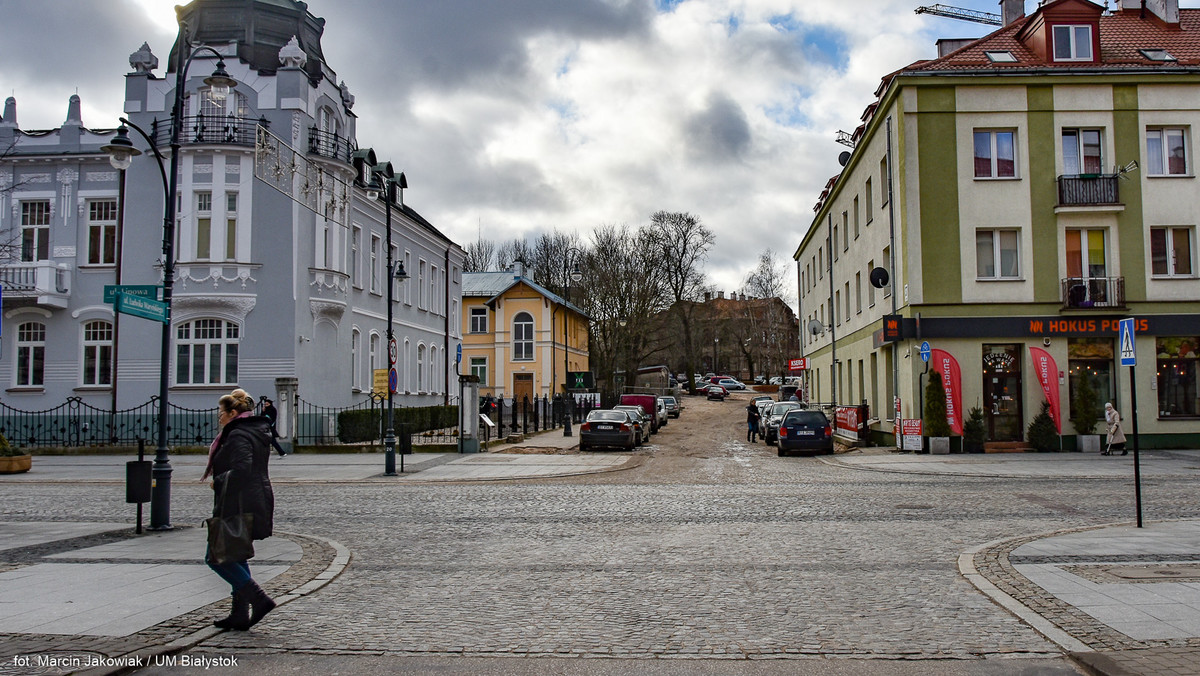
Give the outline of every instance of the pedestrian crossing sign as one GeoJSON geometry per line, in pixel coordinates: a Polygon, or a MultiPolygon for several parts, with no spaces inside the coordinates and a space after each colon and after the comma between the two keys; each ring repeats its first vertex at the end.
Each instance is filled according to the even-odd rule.
{"type": "Polygon", "coordinates": [[[1119,341],[1120,363],[1123,366],[1136,366],[1136,356],[1134,346],[1134,335],[1135,319],[1129,318],[1119,320],[1119,341]]]}

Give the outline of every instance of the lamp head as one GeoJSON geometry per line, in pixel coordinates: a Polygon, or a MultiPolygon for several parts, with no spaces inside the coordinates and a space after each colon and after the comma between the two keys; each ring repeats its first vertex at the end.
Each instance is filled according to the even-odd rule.
{"type": "Polygon", "coordinates": [[[570,273],[570,277],[573,282],[578,282],[582,279],[583,275],[580,269],[579,263],[575,262],[570,273]]]}
{"type": "Polygon", "coordinates": [[[229,94],[232,89],[238,83],[226,71],[223,59],[219,59],[216,68],[210,76],[203,81],[210,87],[210,94],[213,99],[219,101],[223,101],[229,94]]]}
{"type": "Polygon", "coordinates": [[[115,169],[126,170],[131,166],[132,158],[143,153],[134,147],[128,135],[128,128],[123,123],[117,130],[116,136],[106,145],[99,149],[108,154],[110,163],[115,169]]]}
{"type": "Polygon", "coordinates": [[[398,280],[407,280],[409,276],[404,267],[404,263],[402,261],[398,261],[395,270],[394,274],[394,278],[398,280]]]}

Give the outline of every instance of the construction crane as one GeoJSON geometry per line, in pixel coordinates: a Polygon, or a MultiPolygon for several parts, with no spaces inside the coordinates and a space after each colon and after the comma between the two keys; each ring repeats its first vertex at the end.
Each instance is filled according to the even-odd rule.
{"type": "Polygon", "coordinates": [[[915,10],[915,14],[931,14],[937,16],[956,19],[978,23],[997,26],[1003,25],[1002,18],[999,14],[949,6],[940,4],[919,7],[915,10]]]}

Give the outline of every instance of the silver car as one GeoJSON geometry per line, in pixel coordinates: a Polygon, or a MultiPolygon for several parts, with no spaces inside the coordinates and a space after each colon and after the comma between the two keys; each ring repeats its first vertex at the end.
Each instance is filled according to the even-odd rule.
{"type": "Polygon", "coordinates": [[[651,419],[642,405],[619,405],[612,408],[618,410],[629,412],[634,420],[636,427],[636,434],[635,445],[640,446],[651,437],[651,419]]]}
{"type": "Polygon", "coordinates": [[[778,438],[778,430],[782,420],[786,413],[792,410],[806,408],[801,402],[784,401],[772,403],[764,422],[761,426],[764,440],[768,445],[774,445],[778,438]]]}

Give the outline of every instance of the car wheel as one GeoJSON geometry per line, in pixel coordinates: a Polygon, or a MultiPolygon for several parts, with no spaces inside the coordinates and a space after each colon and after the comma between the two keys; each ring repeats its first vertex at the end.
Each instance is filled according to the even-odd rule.
{"type": "Polygon", "coordinates": [[[634,447],[635,446],[631,443],[624,447],[625,452],[632,452],[634,447]]]}
{"type": "Polygon", "coordinates": [[[581,453],[586,452],[590,450],[587,444],[582,441],[581,441],[579,445],[579,449],[581,453]]]}
{"type": "Polygon", "coordinates": [[[789,454],[784,450],[785,449],[779,448],[777,452],[778,453],[778,457],[785,457],[789,454]]]}

